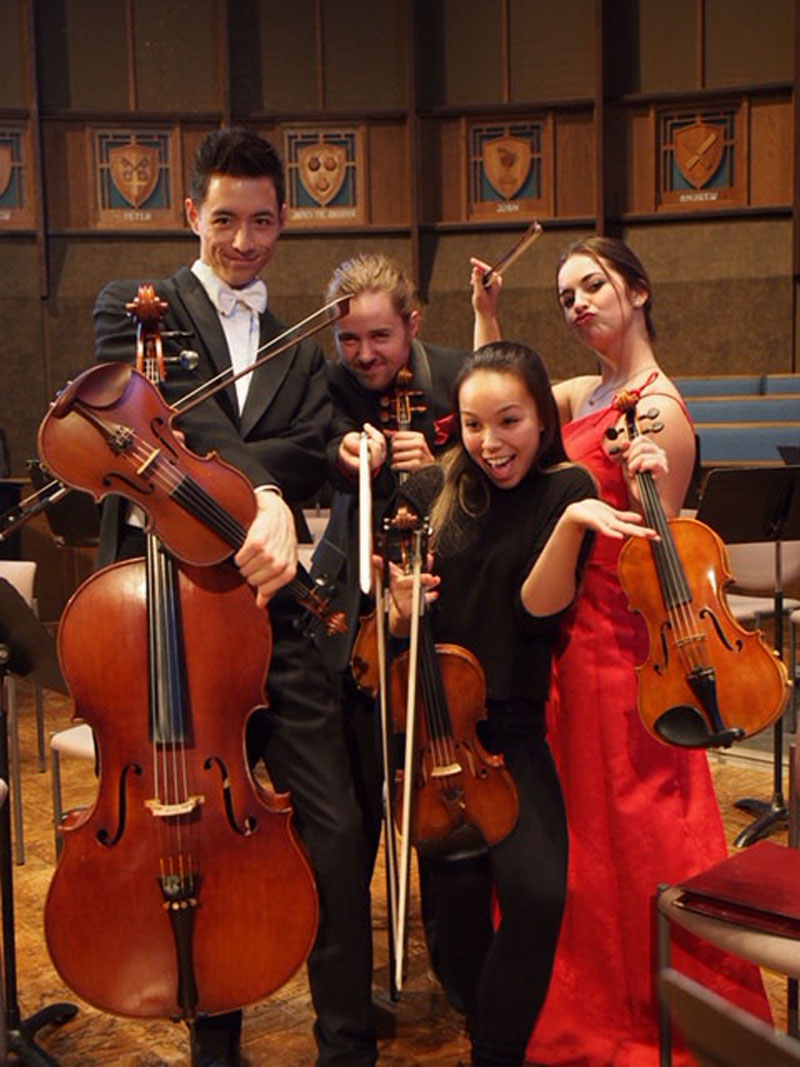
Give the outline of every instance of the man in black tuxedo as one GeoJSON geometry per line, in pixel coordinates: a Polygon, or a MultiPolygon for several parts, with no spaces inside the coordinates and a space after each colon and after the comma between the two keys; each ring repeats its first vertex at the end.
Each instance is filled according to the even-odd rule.
{"type": "MultiPolygon", "coordinates": [[[[294,628],[298,610],[284,588],[296,572],[297,527],[304,533],[300,504],[318,488],[325,474],[324,449],[331,413],[322,353],[317,345],[307,341],[290,348],[190,412],[178,423],[190,449],[202,454],[214,450],[251,478],[259,510],[234,561],[270,614],[274,642],[268,680],[269,708],[247,734],[250,759],[262,756],[276,789],[290,791],[297,825],[314,869],[320,898],[320,931],[307,964],[316,1020],[319,1067],[366,1067],[376,1062],[377,1053],[370,1011],[372,958],[367,864],[339,708],[316,646],[294,628]]],[[[247,130],[216,130],[203,141],[193,162],[187,218],[200,243],[198,260],[155,285],[156,293],[170,305],[161,325],[179,347],[193,349],[199,358],[195,369],[176,368],[163,388],[169,403],[231,366],[236,370],[251,363],[259,346],[283,329],[266,305],[266,288],[258,276],[271,259],[286,215],[283,167],[270,144],[247,130]]],[[[96,358],[133,360],[135,329],[124,308],[137,294],[137,282],[113,282],[100,293],[95,308],[96,358]]],[[[199,1020],[193,1028],[192,1049],[194,1067],[239,1064],[240,1012],[199,1020]]],[[[98,561],[142,554],[142,525],[125,502],[113,497],[104,508],[98,561]]]]}

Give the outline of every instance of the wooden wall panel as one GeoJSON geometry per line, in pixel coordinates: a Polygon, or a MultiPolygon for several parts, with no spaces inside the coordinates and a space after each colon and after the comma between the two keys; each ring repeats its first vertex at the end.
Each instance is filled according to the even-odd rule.
{"type": "Polygon", "coordinates": [[[420,100],[423,107],[474,105],[498,101],[503,99],[501,21],[498,0],[429,0],[419,7],[418,41],[420,46],[418,60],[420,71],[420,100]]]}
{"type": "Polygon", "coordinates": [[[596,67],[594,48],[596,25],[594,0],[573,0],[566,9],[562,0],[509,0],[509,48],[511,101],[559,100],[592,96],[595,87],[596,67]]]}
{"type": "Polygon", "coordinates": [[[658,334],[657,349],[668,371],[674,374],[711,374],[783,372],[791,370],[791,219],[687,221],[679,226],[638,226],[624,235],[639,254],[650,274],[654,293],[654,318],[658,334]]]}
{"type": "Polygon", "coordinates": [[[670,0],[669,4],[661,0],[638,0],[638,82],[630,87],[633,92],[663,92],[673,90],[688,90],[697,87],[696,0],[670,0]]]}
{"type": "Polygon", "coordinates": [[[403,108],[407,102],[406,70],[407,66],[408,6],[403,0],[383,0],[379,5],[370,0],[323,0],[323,15],[325,106],[332,109],[360,108],[364,109],[403,108]]]}
{"type": "Polygon", "coordinates": [[[371,222],[382,225],[411,225],[410,180],[408,149],[408,138],[405,123],[397,122],[370,122],[367,131],[370,184],[369,203],[369,217],[371,222]]]}
{"type": "Polygon", "coordinates": [[[466,124],[460,117],[438,121],[422,121],[420,131],[420,153],[422,173],[429,179],[421,183],[421,222],[427,223],[464,221],[467,211],[465,169],[466,163],[466,124]]]}
{"type": "Polygon", "coordinates": [[[137,107],[148,112],[171,111],[211,111],[221,109],[223,104],[223,92],[220,80],[219,48],[227,48],[227,42],[220,39],[219,0],[173,0],[167,5],[161,0],[134,0],[134,19],[135,72],[137,91],[137,107]]]}
{"type": "Polygon", "coordinates": [[[43,111],[70,109],[93,111],[120,111],[128,108],[128,44],[123,0],[50,0],[37,4],[38,64],[40,84],[40,102],[43,111]]]}
{"type": "Polygon", "coordinates": [[[25,474],[25,460],[35,455],[35,433],[48,401],[45,386],[44,353],[38,284],[37,250],[32,238],[20,237],[5,237],[1,246],[3,283],[0,293],[0,320],[2,324],[4,363],[0,424],[5,431],[10,455],[12,474],[20,476],[25,474]]]}
{"type": "Polygon", "coordinates": [[[762,0],[758,3],[748,0],[705,0],[705,32],[706,44],[705,65],[706,83],[708,87],[731,85],[788,81],[793,79],[795,53],[795,5],[793,0],[762,0]]]}
{"type": "Polygon", "coordinates": [[[230,5],[231,31],[231,94],[234,113],[263,110],[303,112],[318,109],[320,105],[316,69],[316,34],[314,20],[315,0],[294,0],[286,4],[275,4],[273,0],[236,0],[230,5]]]}
{"type": "Polygon", "coordinates": [[[0,64],[0,108],[21,108],[28,105],[26,62],[26,54],[28,46],[26,27],[26,13],[24,0],[5,0],[0,6],[0,39],[3,43],[3,60],[0,64]]]}
{"type": "Polygon", "coordinates": [[[615,151],[613,158],[616,165],[623,169],[626,177],[625,193],[621,206],[623,213],[650,213],[655,210],[656,164],[656,153],[653,109],[647,106],[626,109],[624,115],[626,130],[624,145],[619,153],[615,151]]]}
{"type": "Polygon", "coordinates": [[[554,143],[555,161],[555,200],[556,214],[560,217],[577,217],[593,215],[595,210],[595,191],[596,187],[594,157],[594,128],[591,114],[568,112],[557,116],[555,123],[554,143]]]}
{"type": "Polygon", "coordinates": [[[750,105],[750,122],[751,134],[749,160],[750,203],[755,206],[764,205],[790,205],[793,197],[793,161],[788,146],[792,144],[794,129],[793,102],[787,97],[783,99],[754,99],[750,105]]]}
{"type": "Polygon", "coordinates": [[[42,126],[43,156],[51,164],[45,168],[46,190],[49,227],[54,230],[77,229],[90,229],[93,224],[91,206],[93,202],[91,148],[84,123],[51,122],[45,121],[42,126]]]}

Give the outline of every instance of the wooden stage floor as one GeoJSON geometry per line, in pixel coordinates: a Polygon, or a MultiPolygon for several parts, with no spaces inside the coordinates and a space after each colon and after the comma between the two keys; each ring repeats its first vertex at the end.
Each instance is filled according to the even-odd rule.
{"type": "MultiPolygon", "coordinates": [[[[104,1015],[76,999],[64,985],[50,962],[43,936],[43,907],[55,860],[52,821],[50,773],[38,773],[32,694],[28,684],[19,683],[22,755],[21,760],[26,863],[14,868],[18,1003],[23,1020],[50,1003],[67,1000],[79,1005],[77,1017],[64,1025],[45,1028],[37,1038],[43,1049],[63,1067],[181,1067],[190,1063],[185,1026],[163,1021],[137,1022],[104,1015]]],[[[380,1038],[380,1064],[389,1067],[412,1067],[416,1065],[456,1065],[459,1060],[468,1061],[469,1049],[460,1018],[447,1004],[428,968],[420,927],[417,898],[413,895],[409,945],[409,979],[398,1006],[388,1001],[384,876],[379,868],[373,884],[373,919],[375,954],[375,1000],[388,1011],[383,1027],[390,1032],[380,1038]]],[[[306,980],[303,971],[277,993],[244,1013],[243,1050],[245,1067],[310,1067],[314,1062],[311,1009],[306,980]]],[[[730,842],[750,819],[732,806],[735,799],[748,794],[769,799],[772,792],[772,770],[768,755],[757,752],[710,757],[730,842]]],[[[93,767],[88,760],[63,760],[63,793],[67,807],[90,803],[94,793],[93,767]]],[[[47,733],[69,725],[70,705],[66,698],[47,693],[46,708],[47,733]]],[[[778,976],[765,975],[777,1026],[785,1025],[785,981],[778,976]]],[[[86,937],[93,937],[91,915],[86,915],[86,937]]],[[[785,842],[785,834],[777,833],[772,839],[785,842]]]]}

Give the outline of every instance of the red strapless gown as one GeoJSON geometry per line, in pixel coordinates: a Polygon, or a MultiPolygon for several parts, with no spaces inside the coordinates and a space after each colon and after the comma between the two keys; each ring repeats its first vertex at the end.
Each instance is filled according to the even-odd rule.
{"type": "MultiPolygon", "coordinates": [[[[669,747],[653,739],[640,722],[636,708],[636,667],[647,653],[647,633],[639,615],[630,611],[617,577],[617,557],[623,543],[598,536],[587,565],[581,595],[572,612],[557,659],[548,724],[550,746],[558,766],[567,809],[570,843],[568,897],[550,993],[527,1050],[530,1062],[578,1067],[658,1067],[653,901],[657,883],[677,883],[727,856],[722,822],[705,753],[669,747]]],[[[759,1017],[770,1020],[770,1012],[758,969],[677,931],[673,943],[673,965],[759,1017]]],[[[570,423],[563,430],[569,457],[592,470],[603,498],[616,507],[627,508],[627,491],[619,466],[605,454],[604,431],[619,415],[608,407],[570,423]]],[[[675,1051],[675,1064],[695,1062],[686,1052],[675,1051]]]]}

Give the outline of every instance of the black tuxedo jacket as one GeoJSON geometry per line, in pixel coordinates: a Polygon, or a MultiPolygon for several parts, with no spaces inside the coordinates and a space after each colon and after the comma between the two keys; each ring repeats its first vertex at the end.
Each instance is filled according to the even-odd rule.
{"type": "MultiPolygon", "coordinates": [[[[334,407],[332,435],[327,448],[328,476],[334,487],[329,523],[313,558],[312,575],[327,575],[341,591],[334,605],[347,613],[348,631],[345,635],[329,637],[321,650],[328,665],[335,670],[343,670],[347,665],[360,616],[361,598],[358,577],[358,485],[338,471],[337,458],[342,437],[348,432],[361,430],[364,421],[381,428],[381,394],[365,389],[343,363],[329,363],[326,369],[334,407]]],[[[456,441],[450,418],[453,410],[452,385],[467,353],[462,350],[431,345],[414,340],[408,364],[413,376],[411,388],[419,391],[426,411],[413,415],[412,426],[424,434],[430,448],[435,456],[456,441]]],[[[397,488],[398,478],[387,463],[372,480],[373,528],[377,528],[397,488]]]]}
{"type": "MultiPolygon", "coordinates": [[[[187,414],[178,424],[185,434],[188,447],[202,455],[213,450],[247,476],[254,485],[276,484],[293,510],[301,539],[309,539],[301,508],[325,480],[325,444],[330,434],[331,405],[325,375],[325,361],[319,345],[307,340],[288,349],[254,371],[244,410],[239,414],[234,385],[229,386],[187,414]]],[[[200,359],[194,371],[171,366],[162,391],[169,404],[231,366],[226,339],[217,312],[197,277],[185,266],[170,277],[155,283],[156,294],[170,305],[161,323],[162,334],[180,330],[181,336],[163,340],[167,355],[185,348],[195,351],[200,359]]],[[[136,327],[124,308],[137,295],[138,281],[115,281],[106,286],[98,296],[94,312],[96,360],[134,362],[136,327]]],[[[102,566],[116,558],[121,518],[126,513],[120,498],[113,497],[104,506],[97,560],[102,566]]],[[[282,324],[268,311],[261,316],[260,345],[282,332],[282,324]]]]}

